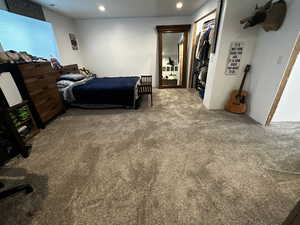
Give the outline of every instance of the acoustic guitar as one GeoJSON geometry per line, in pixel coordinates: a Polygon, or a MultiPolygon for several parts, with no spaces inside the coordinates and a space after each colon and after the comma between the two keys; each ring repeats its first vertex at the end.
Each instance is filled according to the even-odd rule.
{"type": "Polygon", "coordinates": [[[247,92],[243,91],[243,89],[247,75],[249,72],[251,68],[251,65],[247,65],[244,72],[244,76],[241,84],[239,90],[235,90],[231,92],[230,98],[228,102],[225,106],[225,110],[229,112],[241,114],[246,112],[247,108],[246,102],[247,92]]]}

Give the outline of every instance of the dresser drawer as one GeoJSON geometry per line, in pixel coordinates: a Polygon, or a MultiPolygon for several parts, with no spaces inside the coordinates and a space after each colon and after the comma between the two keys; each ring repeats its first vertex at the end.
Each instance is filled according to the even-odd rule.
{"type": "Polygon", "coordinates": [[[62,111],[63,107],[56,85],[47,84],[47,83],[44,85],[41,84],[41,87],[37,88],[33,91],[29,91],[31,98],[32,101],[40,117],[43,122],[47,122],[48,121],[54,117],[60,112],[62,111]]]}
{"type": "MultiPolygon", "coordinates": [[[[28,79],[24,81],[27,89],[29,93],[30,94],[34,94],[39,93],[46,90],[54,88],[56,88],[56,80],[55,76],[48,76],[44,75],[43,78],[37,79],[39,78],[28,79]]],[[[39,76],[42,77],[42,75],[39,76]]]]}
{"type": "Polygon", "coordinates": [[[57,115],[62,111],[62,108],[58,105],[53,105],[49,106],[47,110],[40,114],[41,119],[43,122],[47,122],[53,118],[57,115]]]}
{"type": "Polygon", "coordinates": [[[46,62],[47,63],[38,63],[24,64],[19,66],[19,68],[22,72],[23,77],[26,79],[28,77],[33,77],[39,74],[43,74],[48,73],[52,71],[53,71],[53,69],[50,63],[46,62]]]}
{"type": "Polygon", "coordinates": [[[56,98],[49,98],[48,101],[44,102],[43,102],[40,104],[36,105],[36,108],[43,122],[47,122],[48,121],[54,117],[60,112],[62,111],[63,107],[61,102],[56,100],[56,98]]]}
{"type": "Polygon", "coordinates": [[[18,67],[22,76],[25,85],[24,89],[30,97],[30,99],[33,105],[32,108],[34,111],[34,115],[39,127],[44,127],[45,123],[51,119],[64,110],[64,107],[61,100],[56,84],[57,78],[58,80],[60,76],[60,72],[56,71],[52,68],[51,63],[31,63],[20,65],[18,67]]]}
{"type": "Polygon", "coordinates": [[[51,88],[53,89],[48,89],[47,91],[43,91],[34,93],[31,94],[31,100],[33,101],[36,106],[43,104],[43,103],[51,100],[56,101],[60,101],[59,95],[57,89],[55,88],[51,88]]]}

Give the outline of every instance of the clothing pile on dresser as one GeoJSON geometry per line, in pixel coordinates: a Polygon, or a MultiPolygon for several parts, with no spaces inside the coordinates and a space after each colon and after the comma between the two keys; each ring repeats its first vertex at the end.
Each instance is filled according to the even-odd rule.
{"type": "Polygon", "coordinates": [[[34,62],[36,63],[41,62],[47,62],[47,59],[41,58],[42,57],[33,56],[24,51],[19,52],[12,50],[8,50],[10,51],[0,52],[0,64],[10,63],[11,64],[29,63],[34,62]]]}

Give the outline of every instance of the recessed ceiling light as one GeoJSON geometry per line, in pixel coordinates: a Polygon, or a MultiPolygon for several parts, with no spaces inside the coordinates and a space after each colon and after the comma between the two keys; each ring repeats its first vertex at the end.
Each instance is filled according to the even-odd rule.
{"type": "Polygon", "coordinates": [[[183,4],[180,0],[178,3],[177,1],[176,7],[177,9],[181,9],[183,6],[183,4]]]}
{"type": "Polygon", "coordinates": [[[103,12],[107,9],[102,5],[101,5],[97,8],[101,11],[103,12]]]}

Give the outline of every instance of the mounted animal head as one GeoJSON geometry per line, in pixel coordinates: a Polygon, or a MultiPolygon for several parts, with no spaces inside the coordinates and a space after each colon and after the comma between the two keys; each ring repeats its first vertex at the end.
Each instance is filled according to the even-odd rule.
{"type": "Polygon", "coordinates": [[[255,26],[261,23],[263,27],[266,31],[277,30],[281,27],[284,21],[286,15],[287,9],[287,5],[285,1],[284,0],[280,0],[274,3],[272,2],[275,0],[269,0],[264,6],[260,7],[256,6],[255,12],[254,15],[241,20],[241,24],[244,24],[244,29],[255,26]]]}

